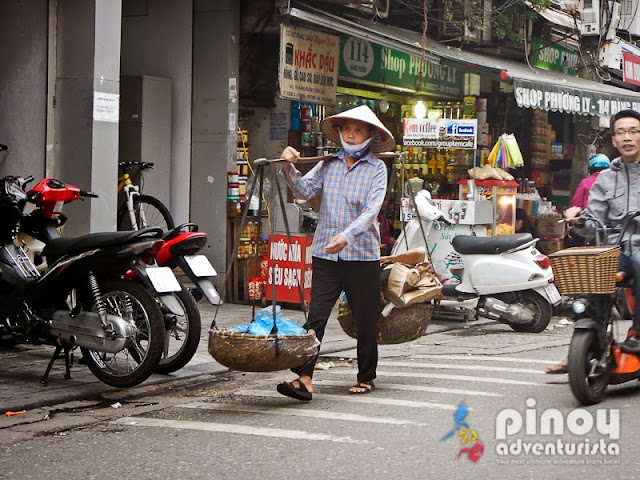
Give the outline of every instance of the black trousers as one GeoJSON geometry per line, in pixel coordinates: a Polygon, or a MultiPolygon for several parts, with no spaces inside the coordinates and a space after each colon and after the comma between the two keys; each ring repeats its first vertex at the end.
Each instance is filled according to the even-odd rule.
{"type": "MultiPolygon", "coordinates": [[[[312,258],[312,277],[311,298],[308,318],[304,328],[314,330],[318,339],[322,341],[330,314],[342,290],[346,293],[357,327],[358,382],[365,382],[375,379],[378,359],[377,338],[377,321],[380,314],[380,261],[340,261],[334,262],[316,257],[312,258]]],[[[312,377],[318,357],[316,356],[304,366],[292,370],[299,375],[305,373],[312,377]]]]}

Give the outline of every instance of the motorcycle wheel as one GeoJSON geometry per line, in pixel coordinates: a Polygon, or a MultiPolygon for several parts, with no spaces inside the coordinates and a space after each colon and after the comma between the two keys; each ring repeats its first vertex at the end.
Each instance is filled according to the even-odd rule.
{"type": "Polygon", "coordinates": [[[94,375],[103,382],[112,386],[122,388],[130,387],[140,384],[152,374],[162,355],[164,335],[164,324],[162,313],[153,296],[148,290],[132,281],[120,280],[113,280],[104,283],[102,287],[102,296],[109,314],[124,315],[124,319],[135,323],[137,330],[133,344],[114,354],[95,351],[81,348],[85,363],[94,375]],[[130,318],[126,312],[127,303],[131,304],[132,310],[130,318]]]}
{"type": "Polygon", "coordinates": [[[540,333],[549,325],[552,315],[552,307],[546,299],[536,292],[531,290],[526,290],[518,294],[519,297],[518,301],[533,313],[534,318],[532,322],[528,324],[519,324],[509,323],[509,326],[515,331],[529,333],[540,333]]]}
{"type": "Polygon", "coordinates": [[[595,332],[591,330],[578,330],[574,332],[570,345],[568,365],[568,374],[571,390],[576,399],[583,405],[590,405],[598,403],[603,399],[609,382],[609,371],[596,366],[603,353],[595,332]]]}
{"type": "Polygon", "coordinates": [[[625,288],[619,286],[616,290],[616,295],[615,306],[616,310],[622,319],[627,320],[631,320],[633,316],[633,313],[626,295],[625,288]]]}
{"type": "Polygon", "coordinates": [[[174,372],[182,368],[189,362],[196,352],[200,341],[201,333],[201,318],[200,313],[194,298],[188,290],[183,287],[181,291],[176,292],[176,296],[181,304],[185,312],[184,316],[179,317],[168,312],[164,314],[165,322],[165,343],[162,357],[155,369],[155,373],[166,374],[174,372]]]}

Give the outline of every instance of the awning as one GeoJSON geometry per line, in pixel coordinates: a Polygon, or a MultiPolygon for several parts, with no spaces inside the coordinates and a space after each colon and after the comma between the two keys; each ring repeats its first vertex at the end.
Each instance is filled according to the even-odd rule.
{"type": "Polygon", "coordinates": [[[537,9],[532,3],[527,0],[524,3],[545,19],[559,26],[569,29],[574,29],[579,31],[581,24],[581,20],[561,10],[550,7],[537,9]]]}
{"type": "Polygon", "coordinates": [[[420,57],[426,52],[426,58],[432,61],[448,64],[467,72],[513,84],[516,102],[520,107],[588,115],[611,115],[620,110],[629,109],[640,111],[640,94],[624,89],[582,78],[565,75],[559,72],[544,70],[513,61],[487,56],[452,48],[430,39],[423,42],[422,35],[416,32],[357,19],[346,19],[309,6],[305,4],[303,8],[288,8],[285,13],[294,18],[341,33],[355,36],[420,57]]]}

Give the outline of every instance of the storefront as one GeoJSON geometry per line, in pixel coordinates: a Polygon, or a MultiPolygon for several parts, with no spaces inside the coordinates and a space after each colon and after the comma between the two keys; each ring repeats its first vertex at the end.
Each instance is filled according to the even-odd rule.
{"type": "MultiPolygon", "coordinates": [[[[508,198],[509,208],[500,213],[501,221],[487,226],[488,234],[511,233],[515,225],[515,206],[523,206],[533,218],[544,210],[550,214],[553,209],[551,202],[568,196],[571,180],[554,185],[553,171],[565,170],[571,164],[574,119],[576,115],[593,116],[604,125],[612,114],[624,108],[640,109],[640,95],[619,88],[556,72],[453,49],[406,30],[337,17],[321,10],[307,6],[301,8],[289,8],[281,26],[280,39],[279,98],[290,100],[290,112],[276,123],[289,144],[300,149],[305,157],[336,152],[339,147],[322,138],[320,123],[329,115],[362,104],[368,104],[397,138],[396,150],[405,152],[403,174],[420,187],[430,190],[434,199],[464,201],[459,184],[469,178],[469,169],[485,164],[496,141],[503,133],[514,133],[521,150],[524,165],[510,170],[517,182],[502,185],[500,192],[508,198]],[[446,137],[411,136],[417,131],[451,131],[473,130],[472,138],[456,138],[457,143],[446,137]]],[[[400,228],[400,209],[407,190],[395,183],[394,173],[400,165],[389,161],[389,207],[381,216],[391,218],[391,228],[400,228]]],[[[569,74],[575,74],[576,57],[569,52],[560,52],[538,45],[539,56],[537,66],[545,68],[558,68],[569,74]]],[[[316,212],[320,206],[311,202],[306,209],[316,212]]],[[[289,193],[288,203],[296,203],[289,193]]]]}

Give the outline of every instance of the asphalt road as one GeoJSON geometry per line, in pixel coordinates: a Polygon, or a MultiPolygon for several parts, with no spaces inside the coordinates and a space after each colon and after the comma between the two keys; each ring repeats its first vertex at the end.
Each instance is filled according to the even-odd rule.
{"type": "Polygon", "coordinates": [[[261,374],[221,371],[181,377],[125,390],[111,389],[70,402],[29,409],[24,415],[0,418],[0,476],[8,478],[111,478],[122,476],[141,478],[206,479],[299,478],[505,478],[639,478],[634,433],[640,425],[634,404],[640,383],[634,382],[614,387],[601,405],[581,409],[571,395],[565,376],[545,375],[546,366],[565,356],[572,328],[556,317],[548,330],[540,334],[519,334],[502,325],[489,323],[467,327],[459,323],[435,322],[428,335],[417,341],[395,346],[382,346],[376,391],[367,395],[349,395],[346,390],[355,380],[354,351],[334,327],[332,341],[343,345],[338,352],[327,353],[314,377],[316,390],[312,402],[302,403],[276,394],[275,384],[295,377],[287,371],[261,374]],[[462,401],[469,412],[458,411],[462,401]],[[556,425],[546,419],[556,417],[556,425]]]}

